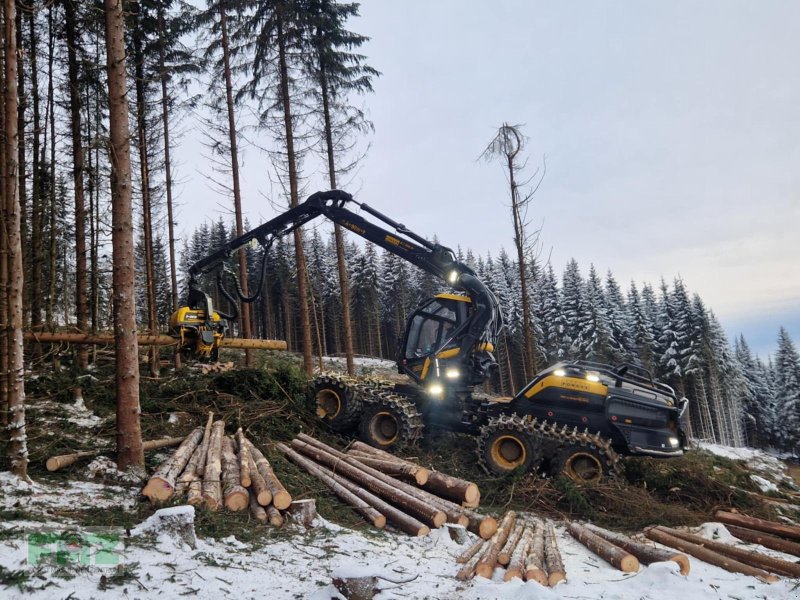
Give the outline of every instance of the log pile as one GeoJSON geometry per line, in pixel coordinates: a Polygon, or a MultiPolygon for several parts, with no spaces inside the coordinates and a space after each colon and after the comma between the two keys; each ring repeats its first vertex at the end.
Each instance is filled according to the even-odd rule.
{"type": "Polygon", "coordinates": [[[542,585],[556,586],[560,582],[567,579],[552,523],[517,515],[514,511],[509,511],[504,516],[495,534],[488,540],[479,540],[457,558],[456,562],[463,565],[456,577],[461,580],[467,580],[477,575],[491,578],[496,568],[505,567],[504,580],[509,581],[514,578],[536,581],[542,585]]]}
{"type": "Polygon", "coordinates": [[[476,504],[479,499],[479,491],[476,484],[433,471],[356,441],[346,453],[301,432],[290,444],[278,444],[277,448],[291,461],[321,481],[345,503],[358,512],[375,527],[381,528],[388,524],[410,535],[419,536],[427,535],[431,529],[441,527],[447,522],[467,528],[484,539],[490,539],[498,529],[497,521],[492,517],[480,514],[462,503],[476,504]]]}
{"type": "Polygon", "coordinates": [[[292,514],[296,520],[309,527],[316,514],[314,500],[293,501],[291,496],[279,480],[266,457],[245,435],[240,427],[233,437],[225,435],[225,421],[214,421],[210,412],[206,426],[197,428],[184,438],[173,455],[159,466],[148,481],[142,492],[151,502],[161,502],[187,494],[188,504],[203,506],[212,512],[224,507],[233,512],[248,511],[253,519],[279,527],[283,525],[288,514],[292,514]]]}

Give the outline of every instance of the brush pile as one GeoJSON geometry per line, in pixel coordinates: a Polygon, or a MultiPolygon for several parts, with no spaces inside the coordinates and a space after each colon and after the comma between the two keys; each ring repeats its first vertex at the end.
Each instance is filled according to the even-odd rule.
{"type": "MultiPolygon", "coordinates": [[[[216,511],[223,507],[233,511],[250,511],[253,518],[277,526],[283,525],[286,511],[292,506],[292,497],[279,480],[265,456],[244,434],[240,427],[234,436],[225,436],[225,421],[213,421],[213,413],[209,413],[208,421],[205,427],[198,427],[189,434],[171,457],[159,466],[142,491],[153,502],[161,502],[186,494],[188,503],[192,505],[202,505],[209,510],[216,511]]],[[[301,519],[307,524],[312,517],[313,503],[300,503],[293,509],[302,513],[301,519]]]]}
{"type": "Polygon", "coordinates": [[[277,447],[290,460],[323,482],[344,502],[358,512],[376,528],[382,528],[388,523],[397,529],[414,536],[425,536],[434,528],[439,528],[448,523],[459,525],[488,540],[497,532],[497,520],[473,510],[478,506],[480,495],[478,487],[473,483],[433,471],[388,453],[357,442],[345,453],[301,432],[289,445],[279,443],[277,447]]]}

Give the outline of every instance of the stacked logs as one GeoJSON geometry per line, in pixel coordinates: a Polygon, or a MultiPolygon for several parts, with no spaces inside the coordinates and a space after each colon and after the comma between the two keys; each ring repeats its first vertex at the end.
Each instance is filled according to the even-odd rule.
{"type": "MultiPolygon", "coordinates": [[[[652,540],[669,547],[674,548],[691,555],[703,561],[727,570],[752,576],[769,583],[777,581],[779,576],[800,577],[800,564],[736,546],[715,541],[685,531],[659,526],[646,529],[645,535],[652,540]]],[[[718,521],[724,523],[731,534],[744,541],[761,545],[768,548],[796,556],[800,556],[800,544],[793,540],[800,540],[800,527],[718,510],[715,516],[718,521]]]]}
{"type": "Polygon", "coordinates": [[[277,526],[283,525],[286,516],[280,511],[302,512],[301,520],[307,523],[312,518],[308,514],[312,509],[308,503],[297,503],[298,507],[292,507],[292,498],[275,474],[269,462],[261,451],[246,437],[240,427],[233,437],[225,435],[225,422],[221,420],[215,421],[210,413],[205,427],[198,427],[189,434],[170,458],[162,463],[147,482],[142,494],[154,502],[161,502],[186,494],[188,503],[192,505],[201,505],[214,512],[223,507],[235,512],[248,510],[254,519],[277,526]]]}
{"type": "Polygon", "coordinates": [[[344,502],[358,512],[375,527],[382,528],[388,523],[397,529],[414,536],[427,535],[431,529],[441,527],[446,523],[456,524],[469,529],[484,539],[490,539],[498,529],[496,520],[461,504],[476,504],[479,500],[479,491],[475,484],[429,470],[410,462],[357,442],[345,453],[301,432],[289,445],[279,443],[277,447],[290,460],[323,482],[344,502]]]}
{"type": "Polygon", "coordinates": [[[529,581],[536,581],[542,585],[555,586],[567,578],[557,542],[553,523],[520,516],[513,511],[508,511],[504,516],[495,534],[488,540],[480,540],[458,557],[456,562],[463,565],[456,577],[461,580],[468,580],[476,575],[491,578],[496,567],[505,567],[504,581],[509,581],[515,577],[529,581]]]}

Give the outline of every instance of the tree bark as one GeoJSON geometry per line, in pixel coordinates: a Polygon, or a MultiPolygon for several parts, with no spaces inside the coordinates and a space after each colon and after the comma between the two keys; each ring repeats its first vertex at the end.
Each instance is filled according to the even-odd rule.
{"type": "Polygon", "coordinates": [[[132,465],[144,466],[144,458],[142,446],[140,419],[138,347],[136,336],[135,305],[135,274],[131,196],[131,167],[128,124],[127,83],[125,64],[124,25],[122,0],[104,0],[105,13],[112,172],[111,183],[112,197],[113,292],[116,368],[117,419],[117,465],[121,471],[132,465]]]}
{"type": "Polygon", "coordinates": [[[800,564],[773,557],[753,551],[735,547],[731,545],[709,540],[702,537],[678,530],[661,526],[659,530],[670,535],[707,548],[713,551],[733,558],[747,564],[781,575],[789,577],[800,577],[800,564]]]}
{"type": "Polygon", "coordinates": [[[639,568],[639,561],[634,555],[617,546],[582,526],[574,522],[569,525],[568,531],[573,537],[593,552],[618,569],[624,572],[637,572],[639,568]]]}
{"type": "Polygon", "coordinates": [[[236,433],[236,437],[238,452],[241,483],[242,487],[250,487],[251,483],[250,458],[250,454],[248,445],[241,426],[236,433]]]}
{"type": "Polygon", "coordinates": [[[291,444],[292,448],[312,458],[318,462],[362,485],[370,491],[409,512],[424,522],[437,528],[442,526],[446,520],[446,516],[444,512],[417,497],[413,496],[398,487],[401,483],[350,458],[345,455],[338,456],[333,448],[327,451],[318,446],[309,444],[296,438],[291,444]]]}
{"type": "Polygon", "coordinates": [[[497,530],[490,540],[487,548],[478,563],[475,569],[475,574],[488,578],[491,578],[497,563],[497,559],[500,552],[506,542],[514,527],[516,522],[516,511],[508,511],[504,516],[497,530]]]}
{"type": "Polygon", "coordinates": [[[17,89],[16,4],[14,0],[4,0],[4,40],[5,44],[4,63],[5,95],[4,128],[4,151],[5,167],[4,171],[5,231],[6,257],[0,257],[7,261],[7,290],[0,290],[7,298],[5,314],[0,313],[0,317],[6,319],[6,348],[0,347],[0,352],[7,355],[6,371],[7,405],[9,414],[7,455],[11,472],[22,479],[27,480],[28,458],[26,428],[23,344],[22,334],[23,320],[23,279],[22,248],[20,215],[18,150],[17,89]]]}
{"type": "Polygon", "coordinates": [[[272,501],[272,494],[270,491],[264,478],[259,471],[256,465],[252,454],[248,452],[249,456],[249,466],[251,473],[251,488],[258,504],[262,506],[268,506],[272,501]]]}
{"type": "MultiPolygon", "coordinates": [[[[290,207],[296,207],[299,203],[298,176],[294,146],[293,120],[289,87],[289,78],[286,54],[286,42],[282,23],[279,22],[277,28],[277,38],[280,78],[280,90],[283,108],[290,190],[290,207]]],[[[295,250],[297,277],[298,297],[303,348],[303,366],[306,373],[310,375],[313,371],[313,359],[312,342],[307,287],[307,272],[305,255],[303,245],[303,237],[301,227],[293,231],[295,250]]]]}
{"type": "MultiPolygon", "coordinates": [[[[147,307],[149,334],[154,335],[158,333],[158,325],[155,286],[155,271],[153,253],[152,203],[150,181],[150,169],[147,139],[145,80],[144,66],[143,35],[141,19],[141,15],[137,15],[133,38],[135,69],[135,86],[137,131],[142,209],[142,226],[143,230],[147,307]]],[[[157,347],[151,347],[149,354],[149,369],[152,377],[157,378],[160,370],[159,351],[157,347]]]]}
{"type": "Polygon", "coordinates": [[[240,480],[241,476],[239,466],[239,461],[235,453],[233,440],[229,437],[225,436],[222,441],[222,472],[223,494],[224,503],[225,507],[234,512],[246,510],[249,504],[249,495],[247,491],[241,484],[240,480]]]}
{"type": "Polygon", "coordinates": [[[278,510],[284,510],[289,507],[292,501],[291,496],[276,476],[270,464],[261,451],[247,439],[246,441],[249,447],[249,451],[253,457],[257,469],[264,479],[267,487],[272,495],[272,503],[278,510]]]}
{"type": "Polygon", "coordinates": [[[142,493],[153,502],[165,501],[171,497],[175,491],[176,480],[189,462],[203,435],[203,427],[197,427],[187,436],[171,458],[162,463],[149,480],[142,493]]]}
{"type": "MultiPolygon", "coordinates": [[[[172,184],[170,131],[168,89],[167,83],[168,75],[166,67],[166,60],[163,42],[159,46],[159,57],[161,92],[162,123],[164,142],[164,156],[166,200],[168,227],[170,277],[172,300],[172,310],[176,311],[178,307],[178,293],[175,244],[172,184]]],[[[165,28],[163,4],[158,4],[158,11],[159,26],[162,37],[166,35],[165,28]]],[[[180,353],[177,348],[174,354],[175,367],[180,369],[181,363],[180,353]]]]}
{"type": "Polygon", "coordinates": [[[566,581],[566,575],[562,559],[557,544],[555,532],[553,524],[548,522],[546,527],[545,544],[545,563],[548,574],[548,586],[553,587],[562,581],[566,581]]]}
{"type": "Polygon", "coordinates": [[[382,472],[387,475],[403,479],[421,485],[427,483],[430,472],[427,469],[406,463],[385,460],[372,456],[367,456],[351,450],[347,454],[355,458],[360,462],[382,472]]]}
{"type": "Polygon", "coordinates": [[[741,540],[761,545],[768,548],[796,556],[800,558],[800,544],[761,532],[728,524],[726,527],[730,533],[741,540]]]}
{"type": "Polygon", "coordinates": [[[715,519],[723,523],[761,531],[782,537],[796,540],[800,540],[800,526],[794,526],[761,519],[724,511],[717,511],[715,514],[715,519]]]}
{"type": "Polygon", "coordinates": [[[176,489],[176,493],[184,491],[184,487],[188,488],[195,480],[201,480],[204,472],[213,425],[213,412],[209,411],[207,422],[203,434],[201,443],[199,444],[185,469],[183,474],[179,477],[178,484],[181,489],[176,489]]]}
{"type": "Polygon", "coordinates": [[[533,532],[530,527],[525,527],[524,531],[511,555],[504,577],[504,581],[509,581],[514,578],[523,579],[525,572],[525,564],[528,553],[533,540],[533,532]]]}
{"type": "MultiPolygon", "coordinates": [[[[64,468],[77,462],[82,458],[97,456],[106,452],[102,450],[91,450],[50,457],[46,462],[46,467],[48,471],[53,472],[64,468]]],[[[185,437],[174,437],[143,442],[143,451],[145,451],[178,445],[184,441],[185,437]]]]}
{"type": "Polygon", "coordinates": [[[535,581],[542,585],[548,585],[548,578],[545,569],[545,528],[543,522],[537,521],[531,539],[531,543],[525,560],[524,571],[524,579],[527,581],[535,581]]]}
{"type": "Polygon", "coordinates": [[[249,505],[250,515],[257,520],[261,522],[266,522],[268,518],[266,511],[257,501],[254,494],[249,494],[249,505]]]}
{"type": "Polygon", "coordinates": [[[210,440],[202,484],[202,499],[208,509],[212,511],[217,511],[222,503],[221,477],[222,465],[222,441],[224,434],[225,422],[220,420],[214,423],[210,440]]]}
{"type": "Polygon", "coordinates": [[[645,531],[645,535],[652,540],[691,555],[707,563],[720,567],[731,572],[736,572],[753,576],[767,583],[772,583],[778,581],[778,577],[758,568],[744,564],[729,557],[715,552],[704,547],[673,536],[657,528],[650,528],[645,531]]]}
{"type": "MultiPolygon", "coordinates": [[[[86,333],[88,320],[86,250],[85,234],[86,224],[84,185],[84,156],[82,140],[81,107],[80,76],[77,56],[78,52],[77,26],[74,2],[70,0],[64,1],[68,56],[68,67],[70,106],[70,128],[71,132],[74,198],[75,230],[75,249],[76,265],[75,276],[77,328],[86,333]]],[[[79,347],[77,352],[79,369],[84,370],[88,367],[88,349],[79,347]]]]}
{"type": "Polygon", "coordinates": [[[690,561],[684,554],[676,553],[672,551],[666,551],[653,545],[649,545],[635,541],[623,535],[608,531],[594,525],[588,524],[584,526],[594,533],[637,557],[641,563],[649,565],[655,562],[664,562],[669,561],[676,562],[680,567],[680,571],[682,575],[688,575],[690,571],[690,561]]]}
{"type": "Polygon", "coordinates": [[[456,560],[456,564],[467,564],[476,554],[482,550],[487,543],[487,540],[479,539],[468,549],[460,555],[456,560]]]}
{"type": "MultiPolygon", "coordinates": [[[[231,167],[232,186],[234,205],[236,229],[236,235],[240,237],[243,233],[243,224],[238,154],[238,150],[230,60],[229,38],[227,27],[227,9],[225,5],[220,4],[220,15],[221,41],[223,57],[223,73],[225,84],[226,101],[231,167]]],[[[238,253],[239,273],[241,288],[244,295],[249,295],[246,253],[241,249],[238,253]]],[[[250,305],[245,302],[241,302],[240,321],[242,329],[242,338],[252,338],[250,316],[250,305]]],[[[247,367],[252,367],[253,363],[252,353],[246,350],[245,363],[247,367]]]]}
{"type": "Polygon", "coordinates": [[[497,562],[501,565],[506,566],[510,563],[511,557],[519,542],[526,528],[525,524],[522,520],[518,520],[515,525],[505,544],[503,546],[497,558],[497,562]]]}

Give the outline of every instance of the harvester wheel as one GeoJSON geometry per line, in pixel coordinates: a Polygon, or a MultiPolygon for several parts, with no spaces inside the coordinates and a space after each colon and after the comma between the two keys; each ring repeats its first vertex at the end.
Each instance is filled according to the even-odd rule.
{"type": "Polygon", "coordinates": [[[577,483],[598,483],[608,476],[610,470],[609,457],[594,445],[571,444],[561,448],[552,459],[551,466],[553,475],[562,474],[568,477],[577,483]]]}
{"type": "Polygon", "coordinates": [[[482,427],[478,442],[478,454],[479,462],[484,469],[491,474],[500,476],[508,474],[519,469],[524,472],[537,467],[541,461],[541,445],[539,437],[533,430],[529,423],[519,416],[511,415],[504,415],[490,419],[488,423],[482,427]]]}
{"type": "Polygon", "coordinates": [[[365,405],[359,425],[359,432],[361,440],[374,447],[386,450],[405,446],[412,443],[420,437],[424,426],[421,416],[413,402],[399,395],[387,391],[373,396],[374,400],[365,405]]]}
{"type": "Polygon", "coordinates": [[[357,422],[360,416],[362,407],[361,403],[356,397],[352,388],[343,378],[332,375],[323,375],[316,378],[313,383],[312,392],[316,405],[316,411],[319,418],[336,432],[346,432],[351,430],[357,422]]]}

